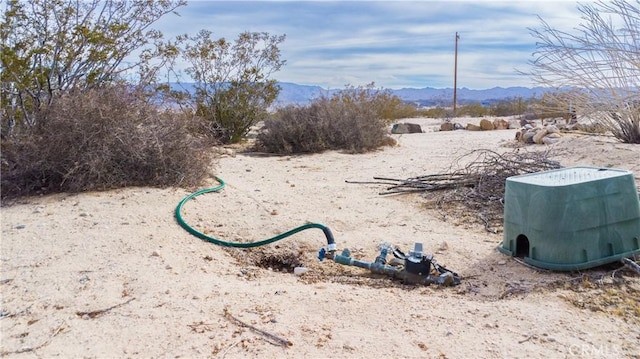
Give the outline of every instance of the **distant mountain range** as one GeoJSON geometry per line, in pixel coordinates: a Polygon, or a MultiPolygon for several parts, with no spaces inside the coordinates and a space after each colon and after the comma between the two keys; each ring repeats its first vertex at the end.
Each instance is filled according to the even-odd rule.
{"type": "MultiPolygon", "coordinates": [[[[497,102],[504,99],[519,98],[527,99],[540,96],[546,92],[553,90],[549,88],[539,87],[530,88],[524,87],[495,87],[490,89],[476,90],[465,88],[459,88],[457,92],[457,100],[459,104],[474,102],[480,102],[486,104],[497,102]]],[[[409,102],[413,102],[423,106],[451,105],[453,98],[453,88],[436,89],[438,88],[424,87],[426,88],[406,88],[390,90],[397,96],[403,100],[409,102]]],[[[343,90],[341,89],[325,89],[319,86],[300,85],[294,83],[280,82],[281,91],[277,100],[277,105],[296,104],[305,104],[323,95],[329,96],[336,92],[343,90]]]]}
{"type": "MultiPolygon", "coordinates": [[[[538,87],[529,88],[525,87],[495,87],[490,89],[476,90],[465,88],[459,88],[457,92],[457,100],[458,104],[463,104],[473,102],[480,102],[484,104],[490,104],[506,99],[519,98],[528,99],[534,97],[538,97],[552,89],[548,88],[538,87]]],[[[319,97],[323,96],[330,96],[336,92],[343,90],[343,88],[330,89],[326,89],[319,86],[303,85],[286,82],[280,82],[281,91],[276,101],[275,106],[281,106],[291,104],[306,104],[319,97]]],[[[407,88],[390,90],[397,96],[403,100],[409,102],[413,102],[422,106],[446,106],[451,105],[453,97],[453,88],[436,89],[438,88],[424,87],[426,88],[407,88]]],[[[193,91],[195,83],[187,83],[180,86],[172,84],[172,88],[177,89],[181,88],[190,92],[193,91]]]]}

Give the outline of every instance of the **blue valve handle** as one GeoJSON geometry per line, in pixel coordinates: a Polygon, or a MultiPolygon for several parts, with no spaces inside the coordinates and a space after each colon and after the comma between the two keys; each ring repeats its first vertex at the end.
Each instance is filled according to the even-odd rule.
{"type": "Polygon", "coordinates": [[[318,256],[319,261],[323,261],[326,256],[326,251],[324,247],[322,248],[321,248],[319,252],[317,258],[318,256]]]}

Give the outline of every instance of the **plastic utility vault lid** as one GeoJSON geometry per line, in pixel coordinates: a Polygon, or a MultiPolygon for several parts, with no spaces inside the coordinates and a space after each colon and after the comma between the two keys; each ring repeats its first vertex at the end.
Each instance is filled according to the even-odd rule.
{"type": "Polygon", "coordinates": [[[503,242],[498,249],[505,254],[521,257],[528,263],[543,268],[554,270],[579,270],[617,261],[622,258],[640,254],[640,203],[634,177],[631,172],[617,169],[586,167],[570,167],[560,169],[511,177],[506,180],[504,202],[504,221],[503,242]]]}
{"type": "Polygon", "coordinates": [[[622,176],[628,175],[632,172],[621,170],[604,168],[584,167],[572,167],[555,170],[511,177],[507,180],[527,184],[545,186],[560,186],[571,185],[622,176]]]}

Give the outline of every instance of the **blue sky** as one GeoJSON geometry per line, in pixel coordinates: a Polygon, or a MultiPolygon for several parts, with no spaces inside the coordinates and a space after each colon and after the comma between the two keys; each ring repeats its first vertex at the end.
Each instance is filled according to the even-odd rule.
{"type": "Polygon", "coordinates": [[[356,86],[374,82],[376,86],[393,89],[433,87],[440,88],[453,87],[455,34],[459,33],[458,54],[458,87],[477,89],[516,86],[533,86],[530,79],[517,73],[516,69],[527,70],[535,48],[535,40],[526,28],[540,27],[539,16],[556,28],[570,30],[580,23],[580,14],[574,1],[388,1],[215,1],[191,0],[187,6],[177,9],[180,16],[168,15],[157,23],[157,27],[168,37],[184,33],[195,34],[201,29],[211,30],[215,38],[223,37],[231,41],[244,31],[267,32],[273,35],[287,35],[280,47],[282,59],[286,60],[286,65],[272,77],[279,81],[321,86],[325,88],[342,88],[348,84],[356,86]]]}

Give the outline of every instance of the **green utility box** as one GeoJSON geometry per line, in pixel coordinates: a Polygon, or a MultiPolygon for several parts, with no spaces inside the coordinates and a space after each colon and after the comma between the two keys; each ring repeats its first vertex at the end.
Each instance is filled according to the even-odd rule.
{"type": "Polygon", "coordinates": [[[629,171],[604,168],[582,167],[571,167],[555,170],[510,177],[506,181],[504,204],[504,227],[503,242],[497,249],[508,255],[522,257],[525,262],[541,268],[563,271],[586,269],[640,254],[640,203],[634,177],[629,171]]]}

